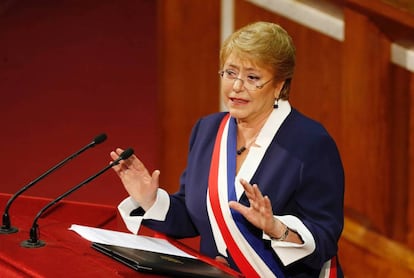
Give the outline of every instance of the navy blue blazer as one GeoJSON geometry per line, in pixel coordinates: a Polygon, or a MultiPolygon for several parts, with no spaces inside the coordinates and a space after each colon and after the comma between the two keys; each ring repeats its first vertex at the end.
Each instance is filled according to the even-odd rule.
{"type": "MultiPolygon", "coordinates": [[[[313,253],[287,266],[282,267],[287,277],[317,277],[323,264],[337,254],[337,244],[343,228],[344,173],[339,153],[335,143],[323,126],[315,121],[308,118],[292,108],[291,112],[282,124],[266,152],[250,183],[256,183],[264,195],[268,195],[272,203],[274,215],[292,215],[298,217],[311,232],[315,240],[316,248],[313,253]]],[[[178,192],[170,196],[171,203],[165,221],[144,220],[143,224],[153,229],[177,238],[200,236],[200,252],[213,258],[219,255],[215,245],[207,213],[206,198],[211,158],[217,131],[221,121],[227,112],[213,114],[199,120],[194,127],[190,139],[187,166],[180,179],[180,187],[178,192]]],[[[252,230],[258,237],[262,238],[262,231],[252,226],[252,230]]],[[[247,197],[243,194],[239,202],[248,205],[247,197]]],[[[278,261],[277,254],[274,259],[278,261]]]]}

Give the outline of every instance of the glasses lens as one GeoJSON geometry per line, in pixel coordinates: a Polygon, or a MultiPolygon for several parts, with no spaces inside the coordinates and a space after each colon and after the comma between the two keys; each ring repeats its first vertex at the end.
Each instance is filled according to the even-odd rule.
{"type": "Polygon", "coordinates": [[[229,81],[234,83],[238,81],[243,83],[241,84],[249,91],[255,91],[262,88],[263,86],[257,82],[250,80],[244,80],[237,77],[234,72],[223,70],[225,71],[220,71],[218,72],[220,76],[221,76],[223,80],[229,81]]]}
{"type": "Polygon", "coordinates": [[[253,83],[245,82],[244,85],[246,89],[246,90],[250,91],[254,91],[258,89],[256,85],[253,83]]]}

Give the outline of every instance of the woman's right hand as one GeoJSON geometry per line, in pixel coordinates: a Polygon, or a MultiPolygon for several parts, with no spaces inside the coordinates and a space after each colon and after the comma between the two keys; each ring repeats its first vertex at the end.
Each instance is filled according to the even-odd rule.
{"type": "MultiPolygon", "coordinates": [[[[114,170],[117,174],[121,180],[126,190],[131,197],[140,204],[140,205],[145,211],[149,209],[154,203],[156,199],[157,193],[159,186],[159,179],[160,171],[156,170],[150,175],[144,164],[134,155],[125,160],[121,160],[119,164],[113,167],[114,170]]],[[[113,160],[117,159],[123,150],[119,148],[115,149],[117,150],[111,152],[110,155],[113,160]]]]}

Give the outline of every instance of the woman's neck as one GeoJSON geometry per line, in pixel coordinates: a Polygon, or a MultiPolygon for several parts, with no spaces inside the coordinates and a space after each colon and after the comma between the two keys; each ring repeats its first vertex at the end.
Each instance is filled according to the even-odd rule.
{"type": "Polygon", "coordinates": [[[237,123],[238,133],[238,138],[240,135],[244,138],[251,138],[255,136],[261,129],[264,125],[273,110],[270,111],[270,112],[262,114],[259,116],[255,118],[249,119],[236,119],[237,123]]]}
{"type": "Polygon", "coordinates": [[[237,120],[238,125],[237,126],[238,130],[237,135],[237,154],[240,155],[248,151],[250,147],[254,145],[257,138],[261,130],[264,125],[270,114],[268,113],[259,118],[255,119],[251,121],[237,120]]]}

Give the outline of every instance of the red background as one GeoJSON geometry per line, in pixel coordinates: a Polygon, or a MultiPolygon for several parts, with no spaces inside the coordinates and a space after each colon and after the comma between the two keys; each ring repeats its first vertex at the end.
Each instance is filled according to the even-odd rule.
{"type": "MultiPolygon", "coordinates": [[[[117,147],[132,147],[152,172],[158,162],[157,141],[159,137],[157,121],[156,34],[156,1],[146,0],[118,0],[59,1],[55,0],[23,1],[5,1],[0,8],[0,125],[1,129],[0,144],[0,187],[0,192],[13,193],[65,158],[93,140],[96,135],[105,132],[108,136],[107,141],[89,150],[39,183],[24,194],[53,198],[81,182],[107,165],[110,161],[109,152],[117,147]]],[[[66,199],[115,205],[127,195],[115,173],[110,170],[66,199]]]]}

